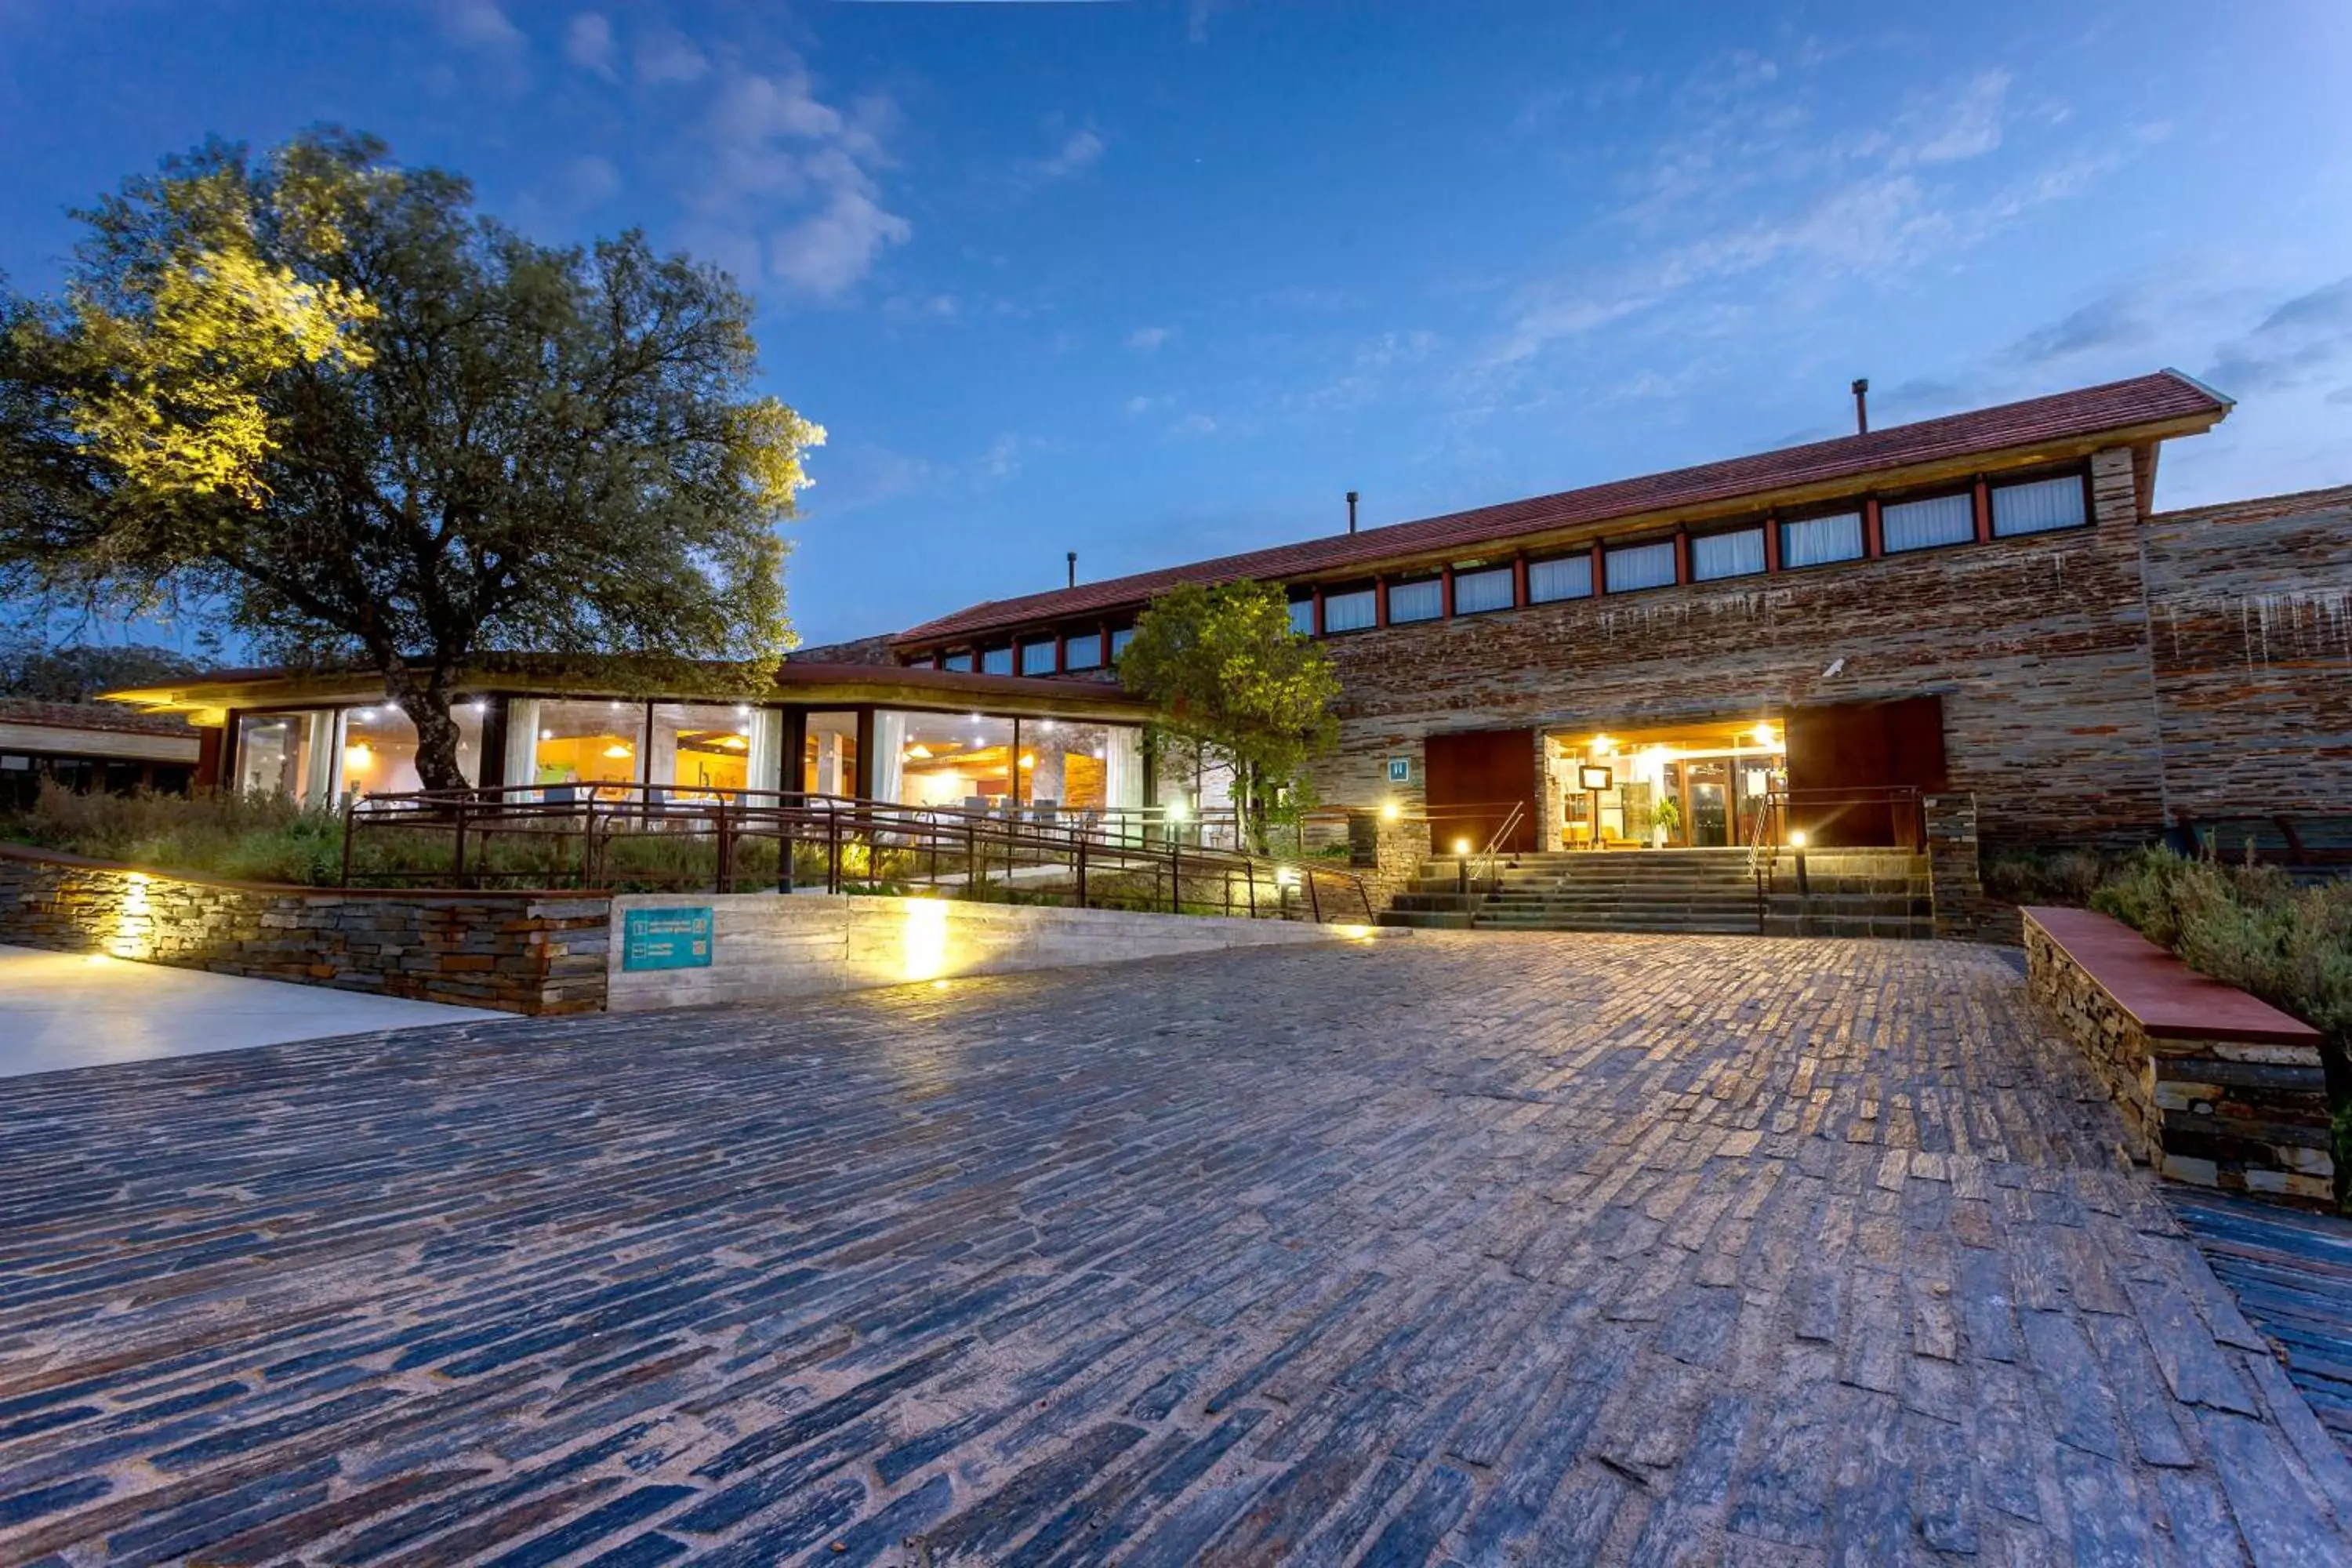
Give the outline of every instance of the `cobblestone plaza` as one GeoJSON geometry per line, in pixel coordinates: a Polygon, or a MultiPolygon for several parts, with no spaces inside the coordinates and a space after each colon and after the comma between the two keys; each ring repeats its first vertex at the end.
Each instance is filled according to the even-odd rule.
{"type": "Polygon", "coordinates": [[[2176,1224],[2087,1068],[2032,1012],[2012,954],[1946,943],[1426,934],[1370,948],[1290,948],[898,989],[802,1006],[507,1021],[49,1074],[0,1085],[0,1563],[2326,1563],[2352,1556],[2352,1471],[2176,1224]]]}

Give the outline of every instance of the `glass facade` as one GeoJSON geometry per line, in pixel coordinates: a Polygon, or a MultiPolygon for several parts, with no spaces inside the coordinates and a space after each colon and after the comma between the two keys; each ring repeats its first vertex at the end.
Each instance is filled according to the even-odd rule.
{"type": "Polygon", "coordinates": [[[281,795],[299,803],[322,802],[331,786],[327,768],[328,753],[332,744],[333,714],[324,710],[298,712],[240,714],[235,745],[234,788],[238,795],[281,795]]]}
{"type": "Polygon", "coordinates": [[[542,700],[537,703],[537,727],[530,784],[545,788],[545,799],[560,803],[620,795],[619,788],[638,783],[646,744],[646,706],[642,702],[591,700],[542,700]]]}
{"type": "Polygon", "coordinates": [[[858,725],[856,712],[818,712],[806,715],[798,789],[807,794],[837,796],[858,795],[858,725]]]}
{"type": "Polygon", "coordinates": [[[755,710],[748,705],[700,705],[656,703],[652,707],[646,783],[654,787],[656,800],[710,798],[713,791],[739,791],[751,787],[755,710]]]}
{"type": "MultiPolygon", "coordinates": [[[[340,715],[341,732],[336,746],[340,770],[335,795],[394,794],[422,790],[425,786],[415,764],[417,742],[415,725],[404,710],[388,703],[345,710],[340,715]]],[[[451,714],[459,730],[458,763],[467,784],[479,785],[484,703],[469,699],[452,704],[451,714]]]]}

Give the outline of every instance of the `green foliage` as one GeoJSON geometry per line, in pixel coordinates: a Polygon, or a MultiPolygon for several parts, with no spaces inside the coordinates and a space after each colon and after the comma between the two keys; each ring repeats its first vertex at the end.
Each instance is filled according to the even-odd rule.
{"type": "Polygon", "coordinates": [[[1118,666],[1122,683],[1159,709],[1149,740],[1163,765],[1229,771],[1250,832],[1263,849],[1270,825],[1293,824],[1310,805],[1307,765],[1335,744],[1339,727],[1331,710],[1340,689],[1324,649],[1291,627],[1286,595],[1281,587],[1244,580],[1223,584],[1183,584],[1158,597],[1142,614],[1118,666]]]}
{"type": "Polygon", "coordinates": [[[2114,858],[2092,848],[2069,847],[2050,849],[2033,848],[2005,850],[1986,858],[1980,874],[1986,892],[1993,898],[2014,904],[2056,904],[2073,907],[2085,907],[2099,886],[2116,867],[2114,858]]]}
{"type": "Polygon", "coordinates": [[[200,673],[206,668],[205,660],[151,646],[51,647],[28,637],[0,637],[0,696],[60,702],[87,701],[106,691],[152,685],[200,673]]]}
{"type": "Polygon", "coordinates": [[[2156,847],[2126,863],[2091,896],[2091,906],[2132,926],[2200,972],[2263,999],[2319,1029],[2335,1117],[2338,1205],[2352,1198],[2352,879],[2301,888],[2276,868],[2182,857],[2156,847]]]}
{"type": "Polygon", "coordinates": [[[374,140],[326,131],[258,156],[216,142],[129,182],[89,211],[71,284],[52,302],[0,299],[0,591],[79,602],[122,616],[192,605],[278,659],[363,659],[418,726],[418,771],[436,788],[462,785],[448,702],[466,662],[499,649],[629,656],[623,668],[649,690],[696,667],[698,684],[758,689],[789,646],[779,524],[804,480],[800,458],[824,433],[774,399],[752,395],[751,302],[721,273],[653,250],[635,231],[583,248],[541,247],[474,210],[471,187],[454,174],[397,165],[374,140]]]}

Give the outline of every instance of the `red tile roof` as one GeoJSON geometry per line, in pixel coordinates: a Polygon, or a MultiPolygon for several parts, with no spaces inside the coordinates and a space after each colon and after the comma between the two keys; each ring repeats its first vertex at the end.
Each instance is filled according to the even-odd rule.
{"type": "Polygon", "coordinates": [[[1747,497],[1973,455],[2073,439],[2139,426],[2227,413],[2230,402],[2181,373],[2168,370],[2141,377],[1925,421],[1652,475],[1154,571],[969,607],[900,633],[898,644],[926,643],[1137,605],[1178,584],[1255,578],[1277,582],[1438,551],[1485,545],[1556,529],[1747,497]]]}

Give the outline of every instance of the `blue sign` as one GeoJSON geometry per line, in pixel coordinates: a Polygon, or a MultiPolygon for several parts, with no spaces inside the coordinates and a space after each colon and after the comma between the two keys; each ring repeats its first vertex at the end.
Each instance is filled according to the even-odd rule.
{"type": "Polygon", "coordinates": [[[1387,760],[1387,781],[1391,784],[1409,784],[1411,780],[1411,757],[1392,757],[1387,760]]]}
{"type": "Polygon", "coordinates": [[[625,910],[623,968],[626,971],[650,971],[708,967],[712,963],[713,910],[709,905],[674,908],[634,909],[625,910]]]}

